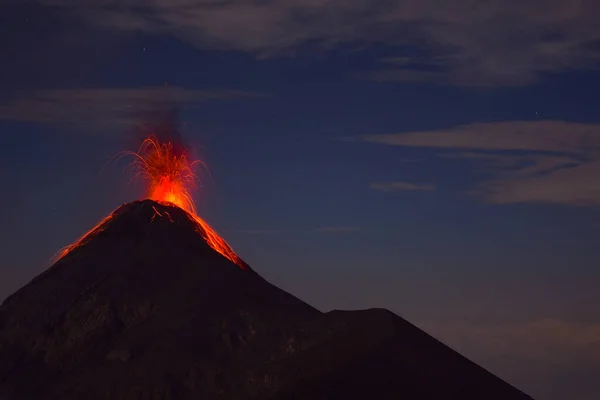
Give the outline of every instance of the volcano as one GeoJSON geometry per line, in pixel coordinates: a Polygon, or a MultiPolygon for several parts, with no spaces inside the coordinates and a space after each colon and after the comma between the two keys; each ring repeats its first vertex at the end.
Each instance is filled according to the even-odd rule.
{"type": "Polygon", "coordinates": [[[352,398],[395,399],[525,400],[532,399],[396,315],[383,309],[322,312],[269,283],[245,263],[236,263],[209,245],[192,216],[180,207],[150,200],[125,203],[52,266],[4,301],[0,309],[0,398],[12,400],[31,399],[289,399],[343,399],[352,398]]]}

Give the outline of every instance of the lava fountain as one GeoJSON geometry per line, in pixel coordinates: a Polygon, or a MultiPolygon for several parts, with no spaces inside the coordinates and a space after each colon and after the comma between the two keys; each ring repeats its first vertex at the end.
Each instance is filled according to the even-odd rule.
{"type": "Polygon", "coordinates": [[[184,150],[175,147],[172,142],[160,143],[156,135],[151,135],[142,142],[137,152],[126,152],[122,154],[134,156],[133,164],[136,170],[136,177],[141,176],[148,182],[148,198],[155,201],[173,204],[183,209],[192,215],[196,215],[195,205],[188,188],[194,188],[197,178],[193,170],[195,164],[206,165],[200,160],[189,162],[184,150]]]}
{"type": "MultiPolygon", "coordinates": [[[[143,178],[147,184],[147,198],[154,201],[183,209],[196,226],[196,231],[200,234],[210,247],[243,269],[247,268],[245,262],[241,260],[223,238],[219,236],[213,228],[197,215],[195,205],[190,190],[194,188],[197,178],[193,169],[195,165],[206,165],[200,160],[190,161],[183,146],[175,146],[172,142],[168,141],[161,143],[156,135],[151,134],[142,143],[137,152],[126,151],[121,155],[134,157],[133,165],[135,172],[134,178],[143,178]]],[[[83,236],[79,240],[63,249],[58,255],[57,261],[64,257],[76,248],[86,243],[90,237],[101,231],[106,224],[113,216],[109,215],[83,236]]]]}

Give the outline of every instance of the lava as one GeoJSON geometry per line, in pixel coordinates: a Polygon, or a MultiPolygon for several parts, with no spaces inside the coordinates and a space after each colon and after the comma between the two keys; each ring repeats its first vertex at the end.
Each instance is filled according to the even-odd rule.
{"type": "Polygon", "coordinates": [[[143,176],[148,181],[148,190],[147,197],[152,200],[174,204],[191,214],[196,215],[195,205],[188,188],[194,188],[197,177],[193,170],[195,164],[205,165],[199,160],[189,162],[184,150],[174,146],[172,142],[160,143],[156,136],[151,135],[142,142],[137,152],[126,152],[122,154],[134,156],[133,164],[137,171],[136,176],[143,176]]]}
{"type": "Polygon", "coordinates": [[[98,223],[90,230],[73,243],[61,249],[55,256],[55,261],[60,260],[76,248],[81,246],[88,242],[89,240],[97,234],[103,231],[108,222],[112,220],[115,214],[110,214],[98,223]]]}
{"type": "MultiPolygon", "coordinates": [[[[147,183],[147,198],[157,202],[181,208],[194,223],[196,230],[208,244],[213,249],[243,269],[247,265],[236,254],[223,238],[219,236],[213,228],[197,215],[195,205],[190,190],[194,188],[197,178],[193,170],[194,165],[199,164],[205,166],[203,162],[199,160],[189,161],[183,148],[177,147],[171,142],[161,143],[155,135],[150,135],[142,143],[137,152],[123,152],[122,155],[129,155],[134,157],[133,165],[136,171],[134,177],[142,177],[147,183]]],[[[97,233],[102,231],[113,215],[109,215],[74,243],[64,248],[58,255],[59,260],[76,248],[81,246],[97,233]]],[[[155,213],[150,222],[156,217],[167,217],[170,222],[175,222],[167,212],[160,213],[154,206],[155,213]]]]}

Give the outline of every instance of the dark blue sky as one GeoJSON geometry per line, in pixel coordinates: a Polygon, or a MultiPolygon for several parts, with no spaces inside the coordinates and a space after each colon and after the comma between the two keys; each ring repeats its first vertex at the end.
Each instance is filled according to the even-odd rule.
{"type": "Polygon", "coordinates": [[[210,168],[195,196],[199,211],[262,276],[321,309],[388,307],[540,400],[597,399],[600,352],[599,292],[600,179],[600,29],[594,16],[600,14],[596,2],[522,1],[458,1],[451,6],[435,0],[345,1],[294,0],[284,5],[276,2],[173,0],[107,2],[101,1],[42,0],[0,6],[0,177],[2,184],[0,241],[3,252],[0,298],[6,297],[49,265],[51,257],[120,204],[144,196],[140,182],[132,182],[125,162],[107,162],[118,151],[136,148],[132,135],[133,114],[162,92],[179,107],[185,139],[210,168]]]}

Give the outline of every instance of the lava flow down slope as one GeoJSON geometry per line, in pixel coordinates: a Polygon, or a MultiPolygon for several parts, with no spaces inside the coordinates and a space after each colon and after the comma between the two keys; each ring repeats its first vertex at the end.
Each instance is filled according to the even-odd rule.
{"type": "Polygon", "coordinates": [[[124,399],[333,399],[364,398],[383,399],[526,400],[531,398],[394,314],[382,309],[322,312],[269,283],[243,261],[219,235],[196,214],[186,188],[189,164],[174,149],[151,138],[135,156],[151,184],[147,199],[122,205],[74,244],[64,249],[53,265],[4,301],[0,309],[0,400],[59,399],[124,399]]]}

